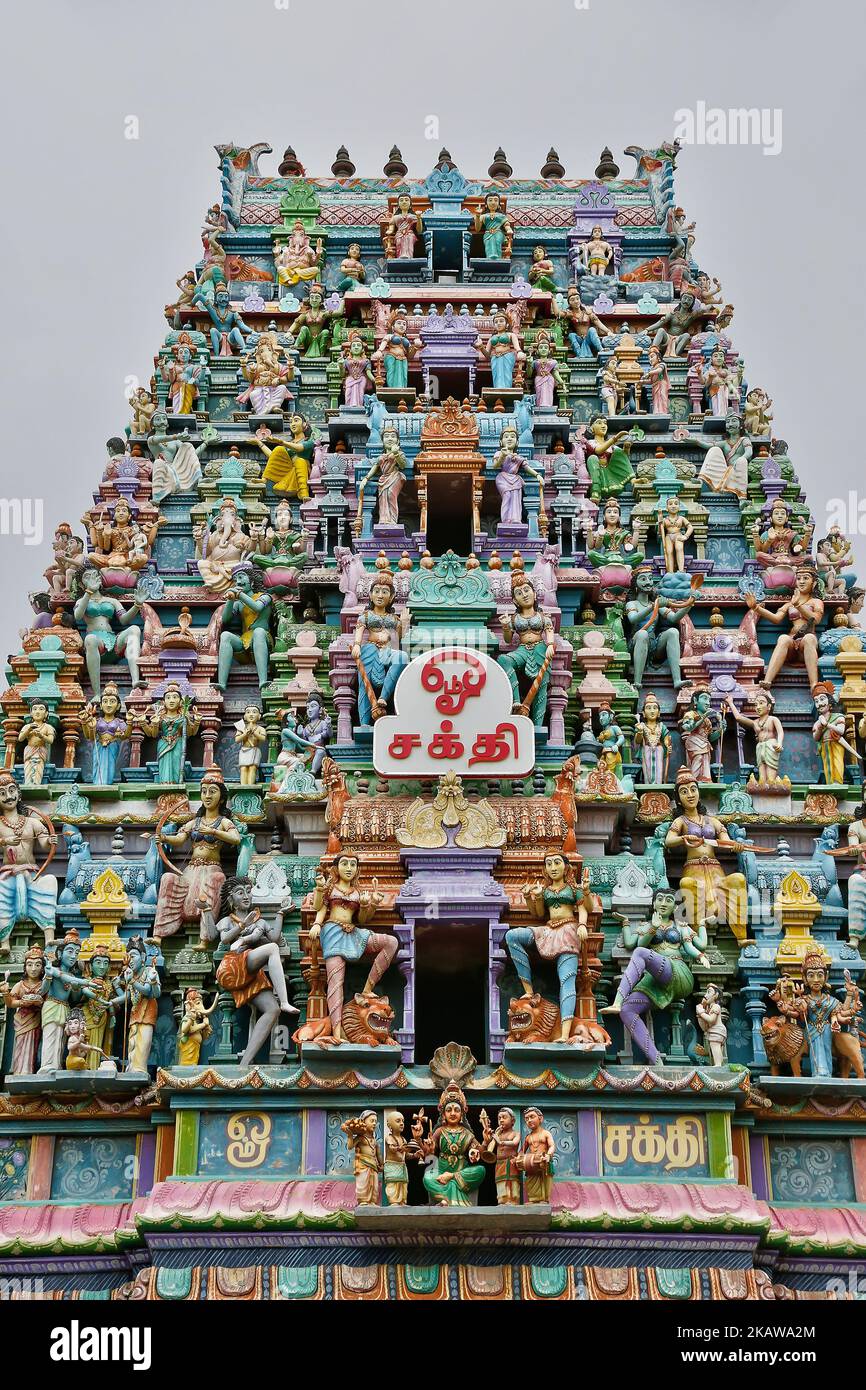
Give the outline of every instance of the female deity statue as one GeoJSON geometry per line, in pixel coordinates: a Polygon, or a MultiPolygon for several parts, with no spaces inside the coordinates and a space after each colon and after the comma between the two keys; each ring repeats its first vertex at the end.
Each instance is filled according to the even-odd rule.
{"type": "Polygon", "coordinates": [[[396,313],[392,317],[388,331],[382,339],[373,355],[373,361],[384,363],[385,384],[388,389],[406,389],[408,385],[408,374],[409,360],[424,346],[420,337],[412,339],[408,336],[408,319],[404,313],[396,313]]]}
{"type": "Polygon", "coordinates": [[[102,579],[99,569],[88,567],[81,574],[82,593],[75,603],[73,611],[75,619],[85,625],[84,652],[85,662],[94,697],[98,700],[101,694],[101,661],[107,657],[125,658],[129,669],[132,687],[141,685],[139,666],[141,643],[141,630],[133,623],[142,605],[137,597],[126,610],[120,601],[102,592],[102,579]],[[122,630],[116,634],[112,628],[112,620],[116,620],[122,630]]]}
{"type": "Polygon", "coordinates": [[[253,548],[253,540],[244,529],[234,498],[226,497],[221,502],[218,515],[209,527],[206,523],[195,524],[192,529],[198,570],[208,589],[216,594],[223,594],[233,586],[236,569],[253,548]]]}
{"type": "Polygon", "coordinates": [[[36,1074],[39,1047],[42,1035],[42,1010],[44,1000],[41,985],[45,970],[45,959],[42,947],[35,945],[27,950],[24,957],[22,979],[10,988],[8,971],[4,976],[0,990],[0,997],[13,1018],[14,1040],[9,1072],[12,1076],[36,1074]]]}
{"type": "Polygon", "coordinates": [[[845,972],[846,994],[844,1003],[828,992],[828,965],[822,950],[808,953],[803,960],[804,990],[794,1001],[796,1011],[802,1021],[808,1047],[811,1076],[816,1077],[832,1077],[834,1052],[842,1058],[840,1071],[843,1076],[850,1076],[852,1068],[856,1077],[864,1079],[864,1066],[859,1034],[861,1008],[860,991],[853,982],[849,972],[845,972]]]}
{"type": "Polygon", "coordinates": [[[590,892],[586,873],[580,885],[562,853],[549,853],[544,859],[544,881],[523,884],[523,895],[530,912],[538,920],[531,926],[509,928],[505,935],[505,943],[526,996],[534,993],[528,950],[533,944],[542,959],[555,961],[559,984],[561,1031],[559,1042],[570,1042],[576,1012],[578,959],[581,954],[586,956],[589,910],[597,905],[590,892]]]}
{"type": "Polygon", "coordinates": [[[290,360],[281,360],[282,355],[277,333],[273,331],[266,331],[259,335],[252,354],[246,354],[241,358],[240,371],[249,386],[236,397],[239,404],[248,405],[254,415],[265,415],[281,411],[287,401],[292,405],[294,400],[289,385],[294,377],[294,363],[290,360]]]}
{"type": "Polygon", "coordinates": [[[591,423],[591,437],[586,440],[586,463],[591,481],[591,495],[597,502],[602,496],[618,495],[635,474],[628,455],[630,440],[624,449],[619,442],[628,438],[628,433],[622,430],[609,438],[607,421],[599,415],[591,423]]]}
{"type": "Polygon", "coordinates": [[[198,732],[201,722],[195,703],[190,697],[183,695],[180,685],[175,681],[169,681],[165,687],[161,699],[146,709],[143,715],[138,716],[139,726],[147,736],[157,740],[156,754],[158,767],[157,776],[159,782],[165,786],[183,783],[187,741],[198,732]]]}
{"type": "Polygon", "coordinates": [[[495,484],[501,499],[500,524],[521,524],[523,517],[523,496],[524,486],[522,472],[526,462],[518,452],[518,435],[516,429],[509,425],[503,429],[500,438],[500,447],[493,458],[493,467],[496,471],[495,484]]]}
{"type": "Polygon", "coordinates": [[[386,259],[414,259],[416,238],[423,237],[423,220],[421,214],[413,210],[410,196],[402,193],[398,198],[394,212],[384,229],[384,242],[386,259]]]}
{"type": "Polygon", "coordinates": [[[36,700],[31,704],[28,719],[23,725],[17,736],[17,742],[24,742],[23,759],[23,785],[28,786],[42,785],[45,769],[56,734],[47,705],[42,701],[36,700]]]}
{"type": "MultiPolygon", "coordinates": [[[[593,530],[591,513],[588,513],[585,532],[587,549],[587,557],[591,566],[596,569],[622,565],[629,573],[644,561],[644,552],[637,548],[637,523],[629,530],[622,525],[620,505],[616,497],[608,497],[604,503],[601,524],[593,530]]],[[[625,579],[628,588],[628,575],[625,579]]]]}
{"type": "Polygon", "coordinates": [[[63,939],[55,945],[52,957],[46,959],[40,990],[43,998],[42,1011],[42,1043],[40,1075],[61,1070],[63,1066],[66,1026],[71,1009],[78,1006],[83,998],[89,997],[90,992],[85,983],[78,960],[81,946],[79,933],[73,929],[67,931],[63,939]]]}
{"type": "Polygon", "coordinates": [[[169,386],[168,394],[171,405],[171,413],[175,415],[189,415],[193,413],[199,378],[202,369],[192,359],[190,348],[184,343],[177,343],[174,348],[174,357],[163,361],[160,366],[161,377],[169,386]]]}
{"type": "Polygon", "coordinates": [[[536,289],[549,292],[554,294],[559,291],[554,279],[554,266],[552,261],[548,258],[546,248],[542,243],[533,248],[532,259],[527,275],[530,284],[536,289]]]}
{"type": "Polygon", "coordinates": [[[160,939],[175,934],[183,924],[198,922],[203,906],[215,910],[226,878],[220,863],[223,846],[238,848],[242,835],[233,821],[225,815],[228,797],[221,770],[214,768],[205,773],[200,784],[201,803],[197,812],[185,818],[173,834],[157,828],[155,837],[159,845],[182,846],[189,842],[192,847],[190,860],[184,870],[164,873],[160,881],[153,934],[160,939]]]}
{"type": "Polygon", "coordinates": [[[608,418],[615,416],[618,412],[620,391],[619,374],[619,363],[617,357],[613,354],[608,362],[600,367],[597,376],[598,389],[603,411],[608,418]]]}
{"type": "Polygon", "coordinates": [[[424,1135],[424,1115],[422,1109],[414,1118],[411,1131],[421,1157],[432,1157],[435,1161],[424,1174],[423,1183],[433,1205],[468,1207],[473,1204],[472,1194],[482,1182],[485,1173],[480,1145],[468,1123],[468,1108],[463,1091],[452,1081],[441,1094],[438,1107],[439,1123],[431,1130],[428,1120],[428,1133],[424,1135]]]}
{"type": "Polygon", "coordinates": [[[136,571],[145,567],[151,558],[151,549],[156,540],[159,527],[165,523],[165,517],[159,515],[154,522],[144,527],[139,526],[134,522],[129,504],[123,496],[114,505],[112,523],[106,524],[105,509],[85,515],[81,522],[89,531],[91,550],[87,558],[88,565],[104,570],[136,571]]]}
{"type": "Polygon", "coordinates": [[[322,286],[316,282],[310,285],[307,299],[297,314],[293,324],[293,330],[295,337],[295,345],[300,356],[327,358],[330,350],[333,320],[342,315],[342,309],[332,310],[324,308],[324,296],[322,286]]]}
{"type": "Polygon", "coordinates": [[[221,896],[219,921],[214,920],[213,909],[209,904],[202,907],[202,932],[205,940],[214,941],[218,939],[225,952],[217,967],[216,982],[219,988],[232,994],[236,1009],[247,1004],[252,1015],[247,1045],[240,1059],[240,1066],[250,1066],[272,1032],[281,1014],[297,1018],[299,1011],[289,1001],[280,950],[284,916],[292,907],[291,897],[284,900],[272,922],[266,922],[259,909],[252,906],[252,882],[247,878],[238,877],[226,881],[221,896]]]}
{"type": "Polygon", "coordinates": [[[513,328],[507,315],[500,311],[494,315],[491,335],[485,344],[480,336],[476,341],[476,346],[489,358],[493,388],[511,390],[514,386],[515,369],[518,362],[524,363],[527,355],[523,352],[519,335],[513,328]]]}
{"type": "Polygon", "coordinates": [[[294,224],[290,237],[275,250],[274,259],[277,275],[278,286],[294,286],[305,281],[316,281],[319,277],[324,248],[322,239],[318,238],[314,250],[302,222],[298,219],[294,224]]]}
{"type": "Polygon", "coordinates": [[[475,233],[482,235],[485,259],[510,260],[513,234],[512,225],[507,216],[501,209],[501,199],[499,194],[492,193],[485,196],[483,212],[475,212],[473,226],[475,233]]]}
{"type": "Polygon", "coordinates": [[[592,276],[605,276],[614,257],[613,247],[605,240],[600,226],[594,226],[592,230],[590,240],[580,243],[579,250],[580,256],[585,272],[592,276]]]}
{"type": "Polygon", "coordinates": [[[378,1122],[376,1112],[372,1110],[364,1110],[360,1115],[351,1117],[342,1123],[341,1129],[347,1136],[347,1146],[352,1156],[356,1201],[358,1205],[380,1205],[380,1175],[384,1167],[381,1151],[376,1135],[378,1122]]]}
{"type": "Polygon", "coordinates": [[[359,243],[355,242],[349,245],[347,255],[340,261],[340,269],[343,275],[336,287],[338,293],[343,294],[357,290],[362,287],[366,277],[366,271],[361,259],[361,247],[359,243]]]}
{"type": "Polygon", "coordinates": [[[758,601],[754,594],[747,593],[745,599],[747,606],[758,617],[779,625],[787,619],[790,624],[790,631],[781,635],[777,641],[764,678],[760,684],[769,690],[783,666],[801,664],[805,666],[811,688],[819,683],[817,630],[824,615],[821,583],[812,564],[805,562],[797,567],[793,597],[785,600],[781,608],[773,612],[758,601]]]}
{"type": "Polygon", "coordinates": [[[110,1057],[115,1014],[127,998],[119,980],[111,978],[111,958],[108,949],[103,946],[96,946],[87,964],[85,978],[90,995],[84,1001],[82,1009],[87,1050],[84,1061],[87,1069],[96,1070],[101,1062],[110,1057]]]}
{"type": "Polygon", "coordinates": [[[287,498],[281,498],[274,510],[272,524],[267,525],[263,531],[255,536],[257,550],[249,555],[250,563],[264,571],[301,568],[306,564],[307,554],[301,534],[295,528],[291,506],[287,498]]]}
{"type": "Polygon", "coordinates": [[[530,1107],[523,1114],[528,1131],[523,1140],[522,1152],[517,1160],[524,1175],[524,1197],[527,1204],[549,1204],[552,1187],[556,1146],[552,1134],[543,1126],[543,1113],[536,1107],[530,1107]]]}
{"type": "Polygon", "coordinates": [[[642,929],[620,913],[623,944],[633,952],[622,976],[613,1003],[600,1011],[605,1014],[620,1015],[625,1028],[648,1062],[653,1066],[662,1060],[644,1021],[645,1016],[654,1008],[661,1010],[690,997],[696,985],[689,962],[694,961],[708,967],[706,922],[700,918],[696,927],[676,921],[676,897],[672,891],[656,891],[650,921],[642,929]]]}
{"type": "Polygon", "coordinates": [[[509,1107],[501,1107],[498,1112],[496,1129],[492,1129],[486,1110],[482,1110],[480,1116],[482,1127],[482,1156],[487,1162],[492,1158],[495,1163],[495,1176],[498,1205],[521,1205],[522,1176],[519,1164],[521,1142],[514,1111],[509,1107]]]}
{"type": "Polygon", "coordinates": [[[401,1111],[391,1110],[385,1113],[385,1131],[383,1177],[385,1195],[389,1206],[403,1206],[407,1205],[408,1189],[408,1173],[406,1159],[410,1149],[410,1143],[404,1136],[405,1121],[401,1111]]]}
{"type": "Polygon", "coordinates": [[[141,936],[134,936],[128,942],[125,966],[118,977],[118,983],[125,995],[124,1014],[127,1032],[125,1041],[126,1071],[130,1073],[147,1073],[161,990],[157,968],[153,962],[154,953],[141,936]]]}
{"type": "Polygon", "coordinates": [[[400,445],[399,434],[395,427],[389,424],[384,426],[381,433],[382,451],[362,480],[358,492],[358,508],[355,523],[355,532],[360,533],[363,515],[363,498],[368,483],[378,476],[377,498],[378,510],[378,526],[395,526],[399,524],[398,499],[405,482],[405,470],[409,466],[400,445]]]}
{"type": "Polygon", "coordinates": [[[263,754],[263,749],[267,739],[266,729],[262,722],[262,710],[255,704],[249,704],[245,707],[242,717],[235,724],[235,742],[239,749],[238,761],[240,783],[244,786],[256,785],[263,754]]]}
{"type": "Polygon", "coordinates": [[[729,410],[729,399],[736,376],[729,370],[724,349],[718,349],[712,352],[709,362],[701,374],[701,379],[708,393],[712,417],[717,418],[726,418],[729,410]]]}
{"type": "Polygon", "coordinates": [[[711,696],[709,688],[701,686],[693,690],[689,709],[680,721],[680,730],[690,771],[696,781],[706,783],[712,781],[712,756],[715,746],[720,742],[725,726],[724,716],[711,709],[711,696]]]}
{"type": "Polygon", "coordinates": [[[544,727],[551,662],[555,653],[555,631],[551,617],[540,609],[533,584],[522,570],[514,570],[511,575],[512,600],[515,606],[514,614],[506,613],[501,617],[503,640],[509,647],[516,636],[518,645],[512,650],[503,652],[498,658],[499,665],[506,671],[512,691],[515,712],[528,713],[537,729],[544,727]],[[520,679],[529,683],[529,690],[521,698],[520,679]]]}
{"type": "Polygon", "coordinates": [[[721,444],[714,443],[707,447],[699,435],[692,438],[708,449],[697,477],[714,492],[728,492],[740,499],[746,498],[748,479],[748,465],[752,455],[752,445],[748,436],[743,433],[740,418],[735,412],[727,414],[725,437],[721,444]]]}
{"type": "Polygon", "coordinates": [[[798,533],[790,526],[791,508],[784,500],[778,498],[773,502],[770,512],[770,523],[767,529],[761,533],[759,520],[754,523],[753,542],[758,563],[764,569],[796,569],[807,557],[808,533],[798,533]]]}
{"type": "Polygon", "coordinates": [[[667,573],[684,573],[686,568],[684,549],[685,545],[694,535],[694,527],[686,516],[682,516],[680,499],[676,494],[668,497],[664,512],[659,512],[657,518],[658,533],[667,573]]]}
{"type": "Polygon", "coordinates": [[[640,380],[640,386],[646,387],[650,397],[650,412],[654,415],[667,416],[669,412],[670,379],[667,367],[660,350],[655,346],[649,348],[649,368],[640,380]]]}
{"type": "Polygon", "coordinates": [[[552,355],[552,345],[549,335],[542,331],[537,335],[534,345],[534,354],[531,361],[532,378],[534,389],[536,408],[543,409],[553,408],[557,388],[561,391],[565,389],[565,384],[556,360],[552,355]]]}
{"type": "Polygon", "coordinates": [[[750,718],[741,714],[731,698],[727,698],[727,707],[734,719],[740,726],[751,729],[755,737],[755,758],[757,769],[757,782],[760,787],[784,789],[790,786],[789,778],[779,777],[779,769],[784,741],[784,729],[781,721],[775,714],[775,699],[769,691],[759,690],[754,697],[755,718],[750,718]]]}
{"type": "Polygon", "coordinates": [[[262,475],[264,480],[271,483],[275,492],[297,497],[299,501],[309,501],[309,476],[316,446],[316,441],[312,427],[303,416],[294,413],[289,422],[289,437],[278,439],[268,432],[261,431],[253,438],[268,459],[262,475]]]}
{"type": "Polygon", "coordinates": [[[80,722],[83,735],[90,741],[92,746],[91,783],[96,786],[112,786],[117,780],[117,770],[122,744],[129,738],[130,722],[116,685],[111,681],[105,688],[98,700],[87,704],[80,715],[80,722]]]}
{"type": "Polygon", "coordinates": [[[327,876],[321,872],[317,877],[312,904],[315,915],[309,934],[311,950],[320,951],[325,964],[327,984],[327,1005],[333,1041],[337,1044],[346,1041],[342,1026],[346,963],[372,957],[368,975],[362,993],[374,996],[379,981],[392,963],[398,948],[398,939],[390,934],[372,932],[366,927],[385,898],[378,891],[378,879],[372,879],[372,891],[358,890],[359,861],[355,855],[341,853],[327,876]]]}
{"type": "Polygon", "coordinates": [[[850,753],[856,761],[862,761],[860,754],[846,739],[846,715],[838,706],[838,696],[831,681],[823,681],[812,686],[812,694],[817,718],[812,729],[813,738],[818,746],[825,784],[842,786],[845,782],[845,752],[850,753]]]}
{"type": "Polygon", "coordinates": [[[400,619],[393,613],[394,581],[389,571],[379,570],[371,582],[369,605],[360,615],[355,630],[351,652],[359,671],[358,700],[359,724],[369,728],[375,719],[386,713],[398,679],[408,660],[407,654],[396,644],[408,633],[409,615],[407,608],[400,619]]]}
{"type": "Polygon", "coordinates": [[[716,855],[716,849],[734,851],[754,847],[749,844],[733,841],[723,823],[716,817],[709,815],[700,797],[698,784],[690,768],[681,767],[676,774],[675,797],[682,813],[671,823],[664,840],[665,849],[686,848],[686,859],[679,887],[687,904],[691,924],[712,919],[727,923],[739,944],[745,942],[748,911],[746,880],[741,872],[726,874],[716,855]]]}
{"type": "Polygon", "coordinates": [[[635,726],[635,744],[640,751],[643,780],[645,784],[667,783],[672,743],[672,738],[667,726],[661,719],[660,705],[656,696],[652,694],[647,694],[639,718],[635,726]]]}
{"type": "Polygon", "coordinates": [[[168,497],[178,493],[194,491],[201,479],[201,459],[209,444],[218,441],[212,438],[204,440],[196,447],[191,443],[188,429],[170,436],[168,416],[164,410],[157,408],[152,417],[152,431],[147,440],[148,449],[153,460],[152,479],[152,499],[157,505],[168,497]]]}
{"type": "Polygon", "coordinates": [[[210,1008],[205,1008],[201,990],[194,988],[188,988],[184,998],[184,1010],[178,1032],[177,1047],[177,1066],[197,1066],[200,1060],[201,1048],[210,1037],[213,1031],[209,1019],[217,1005],[219,997],[217,992],[210,1008]]]}
{"type": "Polygon", "coordinates": [[[368,389],[375,390],[375,383],[370,358],[367,357],[363,338],[360,333],[354,331],[342,345],[342,367],[344,378],[344,400],[348,409],[364,409],[364,397],[368,389]]]}

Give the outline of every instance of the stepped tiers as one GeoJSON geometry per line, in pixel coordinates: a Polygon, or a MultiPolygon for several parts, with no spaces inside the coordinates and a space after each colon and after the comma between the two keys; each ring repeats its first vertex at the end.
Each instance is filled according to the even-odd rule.
{"type": "MultiPolygon", "coordinates": [[[[4,689],[0,835],[2,1260],[62,1298],[800,1298],[866,1258],[866,1095],[862,1046],[866,921],[866,645],[851,544],[838,525],[818,536],[769,391],[751,381],[729,304],[686,211],[677,145],[630,146],[624,173],[605,147],[594,176],[571,177],[552,149],[539,178],[519,177],[499,147],[485,177],[470,176],[446,150],[431,170],[410,172],[395,144],[380,175],[359,173],[344,146],[320,178],[292,148],[270,169],[264,146],[222,145],[196,266],[179,277],[150,379],[112,421],[78,520],[58,525],[4,689]]],[[[767,236],[752,253],[772,265],[767,236]]]]}

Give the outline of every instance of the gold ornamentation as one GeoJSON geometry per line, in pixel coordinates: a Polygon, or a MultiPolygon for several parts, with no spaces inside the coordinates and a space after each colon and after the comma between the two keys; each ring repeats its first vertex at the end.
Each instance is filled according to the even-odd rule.
{"type": "Polygon", "coordinates": [[[448,831],[459,827],[452,841],[457,847],[468,849],[495,848],[503,846],[506,840],[506,831],[499,827],[495,813],[486,799],[471,804],[464,795],[461,777],[452,770],[440,777],[437,793],[432,803],[425,802],[423,798],[417,798],[410,806],[406,816],[405,828],[396,830],[396,839],[403,847],[444,848],[449,842],[448,831]]]}

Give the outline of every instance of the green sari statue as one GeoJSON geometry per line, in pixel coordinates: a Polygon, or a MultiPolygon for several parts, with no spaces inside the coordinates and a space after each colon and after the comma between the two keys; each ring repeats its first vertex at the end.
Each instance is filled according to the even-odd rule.
{"type": "Polygon", "coordinates": [[[432,1205],[469,1206],[473,1204],[472,1195],[483,1179],[485,1171],[481,1158],[481,1146],[467,1122],[467,1106],[462,1090],[450,1082],[439,1099],[439,1124],[425,1137],[423,1131],[423,1112],[415,1118],[411,1132],[421,1153],[434,1159],[424,1176],[423,1181],[432,1205]]]}

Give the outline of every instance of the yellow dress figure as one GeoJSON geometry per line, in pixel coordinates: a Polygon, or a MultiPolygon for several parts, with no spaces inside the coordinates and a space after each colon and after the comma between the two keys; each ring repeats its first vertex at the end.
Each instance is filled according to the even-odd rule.
{"type": "Polygon", "coordinates": [[[296,496],[302,501],[309,500],[309,473],[315,446],[310,425],[300,416],[295,415],[290,422],[291,437],[285,442],[274,443],[272,447],[262,439],[256,441],[268,460],[262,476],[267,481],[272,483],[275,492],[296,496]]]}

